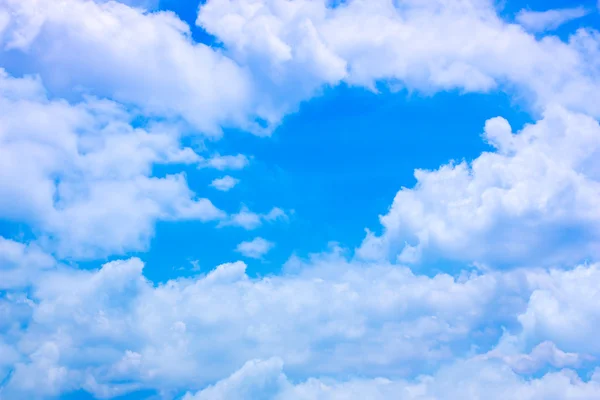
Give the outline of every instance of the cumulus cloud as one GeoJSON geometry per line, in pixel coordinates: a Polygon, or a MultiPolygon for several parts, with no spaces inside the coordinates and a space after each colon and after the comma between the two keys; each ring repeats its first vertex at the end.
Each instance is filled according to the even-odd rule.
{"type": "Polygon", "coordinates": [[[558,398],[569,398],[570,393],[599,393],[594,378],[587,383],[580,381],[576,374],[564,371],[527,382],[516,373],[542,371],[549,366],[577,368],[579,354],[600,355],[600,348],[580,338],[598,325],[592,301],[569,321],[573,340],[564,340],[565,325],[542,322],[543,329],[531,326],[531,313],[564,308],[565,318],[570,314],[570,287],[598,287],[599,265],[583,265],[572,271],[525,270],[508,272],[466,273],[457,278],[444,274],[428,277],[398,266],[349,262],[336,251],[293,262],[301,264],[297,272],[261,278],[247,277],[244,262],[223,264],[206,275],[154,285],[143,277],[143,264],[138,258],[108,263],[98,270],[50,269],[35,275],[29,291],[0,297],[0,311],[5,317],[0,324],[1,349],[12,357],[9,368],[0,368],[5,398],[46,397],[81,388],[98,396],[110,396],[138,389],[157,389],[166,396],[185,390],[202,393],[199,398],[234,398],[241,385],[244,393],[277,393],[285,388],[282,398],[311,389],[303,398],[314,398],[313,390],[348,390],[365,384],[364,390],[382,390],[381,399],[403,386],[417,398],[440,398],[449,389],[448,397],[464,395],[470,390],[499,390],[497,398],[503,398],[514,383],[526,399],[544,397],[560,381],[558,398]],[[557,307],[543,309],[537,299],[542,291],[552,291],[557,307]],[[293,382],[282,389],[282,367],[293,382]],[[233,373],[232,377],[207,389],[206,387],[233,373]],[[506,347],[506,328],[513,341],[506,347]],[[247,381],[248,371],[260,383],[247,381]],[[253,359],[274,360],[262,365],[253,359]],[[315,376],[329,376],[323,381],[314,380],[315,376]],[[345,380],[360,373],[361,379],[345,380]],[[234,372],[247,362],[241,373],[234,372]],[[392,381],[402,386],[390,387],[392,381]]]}
{"type": "Polygon", "coordinates": [[[568,367],[572,367],[576,368],[580,367],[585,363],[594,359],[584,354],[572,353],[565,352],[559,349],[556,344],[550,341],[545,341],[535,346],[529,354],[519,353],[519,347],[524,343],[512,335],[506,335],[500,341],[497,347],[488,353],[477,357],[480,360],[500,359],[515,372],[523,375],[533,374],[542,369],[549,366],[560,369],[568,367]]]}
{"type": "MultiPolygon", "coordinates": [[[[157,8],[161,0],[118,0],[118,2],[134,7],[142,8],[146,10],[152,10],[157,8]]],[[[111,1],[117,1],[115,0],[93,0],[97,3],[105,3],[111,1]]]]}
{"type": "Polygon", "coordinates": [[[54,259],[34,244],[28,245],[0,237],[0,270],[2,277],[0,281],[0,290],[25,288],[31,285],[32,281],[41,271],[55,267],[56,263],[54,259]]]}
{"type": "Polygon", "coordinates": [[[210,0],[201,5],[197,23],[224,43],[228,54],[240,63],[259,66],[268,75],[264,80],[287,88],[282,105],[299,93],[292,82],[302,83],[302,96],[317,91],[323,84],[332,85],[343,81],[377,90],[379,82],[387,82],[396,87],[428,93],[456,89],[468,92],[485,92],[499,88],[513,92],[516,88],[538,111],[554,103],[600,116],[599,95],[600,75],[597,62],[590,62],[590,56],[596,57],[599,40],[597,32],[581,29],[566,43],[555,37],[536,38],[518,25],[507,23],[498,15],[493,0],[475,0],[455,2],[410,0],[399,3],[388,0],[352,0],[332,7],[330,1],[240,0],[210,0]]]}
{"type": "Polygon", "coordinates": [[[527,309],[518,317],[523,329],[520,335],[523,341],[534,342],[543,337],[556,343],[561,349],[571,352],[581,352],[597,356],[600,352],[600,344],[594,340],[590,340],[592,333],[600,325],[600,310],[593,300],[600,295],[600,290],[593,282],[600,276],[597,268],[588,268],[583,265],[575,269],[567,271],[553,271],[550,276],[532,274],[530,278],[536,287],[529,299],[527,309]]]}
{"type": "Polygon", "coordinates": [[[52,0],[2,0],[3,48],[10,50],[2,55],[8,66],[24,61],[40,74],[54,94],[66,97],[88,92],[139,107],[146,115],[182,119],[205,135],[219,136],[223,125],[247,129],[259,134],[269,133],[287,113],[296,109],[299,103],[319,93],[323,88],[343,82],[375,89],[382,80],[398,87],[427,92],[456,89],[480,92],[500,87],[510,91],[517,87],[539,109],[555,102],[600,116],[599,85],[598,65],[588,62],[598,43],[597,33],[581,29],[565,43],[556,38],[537,39],[519,26],[505,22],[497,14],[492,1],[474,0],[455,3],[436,1],[407,1],[398,6],[388,0],[354,0],[332,8],[329,1],[235,0],[205,2],[200,8],[197,23],[224,44],[223,50],[193,42],[188,26],[171,12],[144,12],[121,3],[65,0],[64,7],[55,7],[52,0]]]}
{"type": "Polygon", "coordinates": [[[228,191],[238,184],[239,180],[228,175],[221,178],[217,178],[215,179],[211,182],[211,186],[218,190],[223,191],[228,191]]]}
{"type": "Polygon", "coordinates": [[[382,80],[398,87],[427,92],[456,89],[480,92],[500,87],[510,91],[517,87],[539,109],[555,102],[600,116],[598,96],[599,76],[597,65],[589,62],[590,52],[596,51],[598,38],[594,31],[580,30],[565,43],[556,38],[537,39],[517,25],[506,23],[497,14],[492,1],[475,0],[452,3],[436,1],[407,1],[398,6],[387,0],[354,0],[332,8],[329,1],[235,0],[205,2],[200,8],[197,23],[224,44],[223,50],[193,42],[188,26],[171,12],[144,12],[120,3],[65,0],[64,7],[55,7],[52,0],[2,0],[4,34],[5,60],[27,61],[44,79],[53,93],[63,96],[90,93],[140,107],[146,115],[182,119],[206,135],[220,136],[222,126],[239,127],[260,134],[270,133],[286,113],[297,109],[299,103],[319,93],[323,88],[343,82],[375,89],[382,80]]]}
{"type": "Polygon", "coordinates": [[[469,360],[444,368],[434,376],[423,376],[414,381],[381,379],[358,379],[343,381],[313,379],[296,384],[283,373],[281,360],[274,358],[266,360],[251,360],[229,377],[208,388],[194,394],[188,393],[182,400],[221,400],[241,398],[265,398],[277,400],[341,399],[356,400],[365,399],[384,400],[395,398],[410,400],[452,400],[462,398],[482,398],[494,400],[503,400],[508,398],[518,400],[530,400],[542,398],[563,399],[578,399],[595,398],[600,390],[600,375],[596,371],[590,380],[584,382],[568,370],[548,374],[539,379],[525,380],[503,365],[469,360]]]}
{"type": "Polygon", "coordinates": [[[567,264],[590,259],[597,259],[600,247],[600,204],[597,200],[600,195],[600,127],[595,119],[557,107],[552,107],[545,112],[542,120],[524,127],[521,132],[513,133],[509,124],[503,117],[486,121],[484,137],[496,150],[482,154],[472,162],[451,163],[433,171],[416,170],[417,185],[411,189],[405,188],[398,192],[387,214],[380,217],[384,232],[379,236],[369,232],[357,254],[362,257],[396,259],[401,262],[416,262],[437,257],[462,261],[486,263],[498,266],[534,263],[538,265],[567,264]]]}
{"type": "Polygon", "coordinates": [[[204,221],[224,218],[225,214],[206,199],[199,198],[189,189],[184,174],[173,174],[160,178],[152,176],[152,166],[156,164],[194,164],[201,158],[192,149],[180,146],[180,135],[172,126],[161,124],[150,124],[145,129],[132,126],[134,116],[112,101],[90,98],[82,102],[72,104],[65,101],[49,99],[39,77],[13,78],[0,69],[0,166],[3,176],[0,182],[0,217],[11,220],[28,223],[50,239],[59,253],[66,256],[87,257],[144,249],[153,233],[154,223],[158,220],[198,219],[204,221]]]}
{"type": "MultiPolygon", "coordinates": [[[[81,389],[97,397],[112,397],[147,388],[168,399],[189,391],[186,399],[269,398],[281,399],[364,398],[450,399],[478,397],[494,399],[586,399],[600,397],[598,372],[580,379],[600,355],[596,338],[600,325],[598,308],[600,213],[599,125],[600,34],[581,28],[565,42],[556,37],[538,38],[498,17],[492,1],[355,0],[331,6],[331,1],[209,0],[200,7],[198,23],[224,45],[217,49],[193,42],[188,26],[171,12],[147,12],[113,1],[0,0],[0,66],[0,111],[0,218],[28,224],[37,240],[26,244],[0,238],[0,398],[50,398],[81,389]],[[267,222],[288,220],[287,213],[277,207],[261,215],[245,207],[230,217],[189,188],[184,173],[154,176],[155,166],[184,164],[220,170],[245,168],[250,160],[242,154],[204,156],[181,144],[189,133],[217,138],[226,126],[265,134],[300,103],[326,87],[342,83],[378,90],[384,82],[393,90],[485,92],[500,89],[525,97],[540,119],[517,132],[500,116],[486,122],[483,138],[494,148],[470,162],[451,163],[433,171],[416,171],[417,186],[400,190],[382,221],[382,233],[369,233],[351,261],[337,249],[305,260],[292,258],[278,275],[250,277],[243,262],[223,263],[207,274],[155,284],[144,277],[144,263],[137,257],[109,262],[95,269],[60,264],[48,252],[64,257],[100,257],[146,249],[157,221],[199,220],[254,229],[267,222]],[[402,266],[437,259],[457,261],[465,270],[453,275],[402,266]]],[[[261,257],[273,244],[259,237],[237,248],[248,256],[261,257]]]]}
{"type": "MultiPolygon", "coordinates": [[[[146,13],[114,1],[96,3],[91,1],[64,0],[58,8],[54,0],[1,0],[0,5],[11,16],[1,41],[2,47],[20,52],[28,64],[34,67],[47,84],[52,93],[67,97],[75,95],[73,89],[140,107],[146,116],[181,118],[206,135],[220,135],[222,126],[230,125],[252,129],[252,83],[246,72],[234,62],[209,46],[192,42],[188,26],[173,13],[165,12],[146,13]]],[[[11,52],[2,57],[12,57],[11,52]]]]}
{"type": "Polygon", "coordinates": [[[251,258],[260,259],[274,247],[274,243],[266,240],[260,237],[256,237],[256,238],[252,240],[239,243],[236,248],[236,251],[247,257],[251,258]]]}
{"type": "Polygon", "coordinates": [[[590,11],[583,7],[575,7],[573,8],[558,9],[543,11],[536,11],[522,10],[517,14],[515,18],[518,23],[527,29],[534,32],[538,32],[554,30],[565,23],[582,17],[590,13],[590,11]]]}

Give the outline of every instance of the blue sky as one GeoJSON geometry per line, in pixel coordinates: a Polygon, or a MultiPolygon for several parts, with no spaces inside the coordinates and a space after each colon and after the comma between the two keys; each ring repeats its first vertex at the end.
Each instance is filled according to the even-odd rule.
{"type": "MultiPolygon", "coordinates": [[[[220,194],[206,187],[215,174],[208,176],[193,169],[187,170],[190,186],[200,192],[209,192],[224,208],[235,209],[241,202],[253,209],[267,211],[271,203],[294,212],[289,224],[261,227],[256,232],[268,239],[277,237],[277,245],[264,261],[249,260],[249,272],[263,275],[277,272],[292,253],[303,257],[326,250],[329,242],[337,242],[352,251],[364,239],[364,228],[379,230],[377,215],[385,213],[398,188],[414,186],[414,168],[434,169],[451,160],[470,160],[490,148],[481,138],[484,122],[491,117],[504,114],[517,128],[531,119],[518,105],[511,106],[511,100],[502,94],[487,96],[476,94],[441,93],[431,97],[393,93],[375,94],[362,89],[339,87],[328,91],[322,96],[302,105],[299,111],[287,117],[271,138],[260,138],[241,132],[230,132],[216,145],[221,153],[247,153],[254,156],[251,166],[237,175],[242,182],[230,192],[220,194]]],[[[247,233],[225,228],[214,230],[213,226],[192,222],[183,226],[166,222],[158,226],[156,237],[145,258],[148,263],[146,274],[154,280],[166,280],[179,273],[164,268],[165,264],[177,262],[173,268],[191,268],[190,260],[197,260],[208,269],[235,257],[234,246],[246,237],[247,233]]]]}
{"type": "Polygon", "coordinates": [[[600,4],[594,1],[372,0],[208,0],[204,2],[167,0],[0,0],[0,281],[0,398],[81,399],[357,399],[554,398],[600,398],[600,347],[595,339],[599,327],[600,247],[600,4]]]}

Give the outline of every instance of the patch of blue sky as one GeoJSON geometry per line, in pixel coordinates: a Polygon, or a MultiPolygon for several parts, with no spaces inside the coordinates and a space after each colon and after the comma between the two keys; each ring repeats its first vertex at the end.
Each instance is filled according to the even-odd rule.
{"type": "MultiPolygon", "coordinates": [[[[289,116],[270,138],[262,138],[238,131],[228,131],[219,142],[211,144],[211,149],[222,154],[246,154],[254,158],[245,170],[226,172],[242,181],[232,191],[221,193],[208,186],[212,179],[225,175],[221,171],[186,168],[189,185],[201,197],[206,195],[218,207],[230,213],[236,213],[242,203],[256,213],[267,213],[272,206],[294,211],[289,222],[266,223],[251,232],[239,227],[215,228],[215,224],[197,222],[159,223],[149,252],[142,256],[147,262],[145,272],[152,280],[163,281],[193,268],[190,262],[198,260],[202,270],[206,271],[221,263],[241,258],[234,250],[238,242],[259,236],[274,242],[275,246],[263,260],[248,260],[250,276],[278,273],[286,260],[293,254],[300,256],[325,250],[329,242],[338,242],[350,249],[357,247],[364,237],[364,228],[379,231],[378,215],[385,213],[399,188],[414,186],[414,168],[434,169],[450,161],[472,160],[482,152],[491,149],[480,137],[485,121],[498,115],[507,118],[516,130],[531,119],[528,115],[503,94],[461,94],[454,92],[440,93],[430,97],[400,93],[373,93],[362,89],[339,86],[302,105],[299,111],[289,116]]],[[[448,271],[463,267],[443,261],[430,266],[432,271],[448,271]]]]}

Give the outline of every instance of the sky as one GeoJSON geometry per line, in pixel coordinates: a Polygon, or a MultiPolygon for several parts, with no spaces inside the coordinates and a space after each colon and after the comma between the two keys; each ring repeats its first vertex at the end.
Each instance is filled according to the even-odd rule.
{"type": "Polygon", "coordinates": [[[600,4],[594,1],[438,0],[118,0],[0,0],[0,399],[272,399],[277,400],[336,399],[600,399],[600,306],[600,4]]]}

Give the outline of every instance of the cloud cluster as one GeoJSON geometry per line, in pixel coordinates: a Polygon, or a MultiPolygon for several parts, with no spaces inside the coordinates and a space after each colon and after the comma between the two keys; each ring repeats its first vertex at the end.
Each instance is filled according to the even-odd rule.
{"type": "Polygon", "coordinates": [[[302,92],[294,91],[279,103],[285,105],[295,93],[314,92],[324,84],[332,85],[342,81],[376,90],[381,82],[387,82],[394,89],[418,90],[427,93],[457,89],[464,92],[486,92],[498,88],[517,93],[530,101],[534,109],[540,111],[550,104],[557,103],[598,116],[600,112],[599,100],[600,73],[597,62],[590,62],[590,58],[597,60],[599,38],[596,31],[580,29],[566,43],[555,37],[535,38],[518,25],[506,22],[497,13],[494,0],[449,1],[445,0],[409,0],[398,2],[387,0],[356,0],[332,4],[326,0],[300,0],[292,2],[284,0],[209,0],[200,7],[197,23],[224,43],[229,56],[243,64],[257,65],[269,75],[264,80],[296,89],[292,82],[301,82],[302,92]]]}
{"type": "Polygon", "coordinates": [[[437,257],[466,262],[476,262],[494,265],[570,265],[586,259],[596,259],[600,254],[600,182],[600,127],[596,119],[557,107],[546,109],[542,120],[524,127],[521,132],[513,133],[509,124],[503,117],[487,120],[483,137],[496,149],[491,152],[485,152],[471,162],[451,163],[433,171],[416,170],[417,185],[411,189],[406,188],[398,192],[387,214],[380,217],[384,232],[379,236],[369,232],[357,254],[363,257],[373,259],[396,259],[401,262],[416,262],[437,257]]]}
{"type": "Polygon", "coordinates": [[[207,199],[198,198],[189,188],[183,174],[168,175],[161,178],[152,176],[152,166],[158,164],[194,164],[202,159],[190,148],[180,146],[180,134],[174,127],[158,123],[150,124],[144,128],[135,127],[132,122],[133,116],[115,102],[90,97],[81,102],[71,104],[63,100],[49,98],[39,78],[31,76],[16,79],[0,69],[0,168],[3,172],[0,182],[0,217],[11,220],[27,222],[54,243],[53,247],[62,255],[87,258],[144,249],[153,232],[154,223],[158,220],[198,219],[204,221],[225,218],[225,213],[217,208],[207,199]]]}
{"type": "MultiPolygon", "coordinates": [[[[503,21],[491,0],[356,0],[344,2],[297,0],[208,0],[200,7],[197,23],[216,37],[219,47],[194,42],[188,26],[172,13],[143,11],[157,4],[143,1],[39,0],[0,0],[0,219],[27,224],[34,239],[25,243],[0,237],[0,399],[57,397],[81,389],[101,399],[150,388],[161,398],[210,399],[264,398],[281,399],[388,399],[516,398],[587,399],[600,397],[600,380],[594,371],[600,352],[596,334],[600,326],[599,295],[600,201],[600,33],[580,28],[566,41],[551,36],[535,38],[521,26],[503,21]],[[268,222],[289,219],[285,211],[276,207],[261,215],[244,207],[230,216],[189,188],[184,172],[156,176],[155,167],[163,165],[235,170],[248,166],[249,158],[243,154],[206,156],[182,143],[216,139],[229,127],[267,135],[287,114],[328,86],[344,83],[372,89],[479,92],[505,90],[526,103],[537,121],[516,132],[501,116],[486,121],[483,137],[493,148],[469,162],[450,163],[432,171],[416,170],[417,186],[400,190],[381,222],[381,233],[370,232],[350,259],[337,248],[306,260],[292,258],[278,276],[250,277],[243,262],[226,263],[205,274],[156,284],[145,279],[141,259],[125,257],[90,270],[64,262],[65,257],[94,259],[146,249],[157,221],[201,220],[253,230],[268,222]],[[461,272],[436,274],[417,268],[449,260],[460,265],[461,272]]],[[[520,23],[530,29],[548,29],[566,19],[563,9],[546,14],[520,14],[520,23]]],[[[260,259],[274,244],[258,237],[237,247],[241,254],[260,259]]],[[[234,178],[212,182],[220,190],[233,187],[234,178]]]]}
{"type": "Polygon", "coordinates": [[[595,398],[600,389],[600,376],[597,371],[589,381],[583,381],[569,372],[561,372],[548,374],[541,378],[528,381],[523,379],[508,368],[501,365],[470,360],[458,362],[454,365],[441,369],[435,376],[424,376],[415,381],[379,379],[358,379],[351,381],[339,381],[312,379],[294,385],[282,371],[282,363],[278,358],[250,361],[229,377],[202,391],[184,396],[183,400],[222,400],[240,398],[267,398],[277,400],[343,399],[352,400],[368,399],[381,400],[396,398],[408,400],[423,400],[484,399],[497,400],[511,399],[520,400],[547,399],[584,399],[595,398]]]}
{"type": "MultiPolygon", "coordinates": [[[[221,265],[206,275],[170,281],[157,287],[143,277],[143,264],[139,259],[111,262],[92,272],[60,266],[37,273],[31,285],[31,294],[15,291],[1,299],[0,309],[10,323],[0,326],[3,352],[12,356],[0,370],[4,384],[0,396],[7,398],[50,396],[82,388],[102,398],[137,389],[154,389],[168,397],[187,390],[202,390],[207,385],[233,373],[232,377],[199,394],[199,398],[244,398],[245,393],[263,393],[258,397],[271,398],[270,389],[285,390],[282,398],[309,398],[322,390],[335,398],[337,392],[363,386],[383,398],[402,386],[417,399],[435,398],[453,378],[465,383],[452,391],[495,390],[500,399],[514,383],[528,400],[562,384],[563,394],[555,398],[568,398],[567,393],[597,389],[596,381],[580,382],[574,373],[565,371],[526,383],[516,372],[537,373],[549,367],[579,367],[600,354],[600,348],[591,340],[600,320],[595,305],[600,279],[600,265],[583,265],[571,271],[529,269],[507,272],[471,273],[457,278],[443,274],[427,277],[393,265],[349,262],[336,251],[304,261],[296,260],[298,272],[263,278],[249,278],[242,262],[221,265]],[[279,387],[283,365],[292,380],[304,384],[279,387]],[[251,362],[235,374],[236,370],[252,359],[272,360],[264,364],[251,362]],[[316,381],[313,376],[328,376],[334,381],[316,381]],[[480,368],[482,376],[468,373],[480,368]],[[353,375],[362,377],[343,382],[353,375]],[[221,397],[213,394],[227,389],[221,397]],[[474,345],[481,355],[473,355],[474,345]]],[[[19,252],[23,264],[31,259],[33,250],[19,252]]]]}
{"type": "Polygon", "coordinates": [[[18,55],[23,63],[35,69],[54,94],[72,98],[74,87],[82,94],[91,93],[137,107],[147,116],[180,118],[207,135],[219,135],[223,126],[232,125],[251,128],[249,116],[253,114],[252,83],[245,70],[216,50],[191,40],[189,27],[171,12],[146,13],[114,1],[96,3],[92,1],[74,0],[61,0],[58,4],[53,0],[1,0],[0,5],[7,20],[0,44],[6,50],[13,50],[2,57],[9,59],[18,55]]]}

